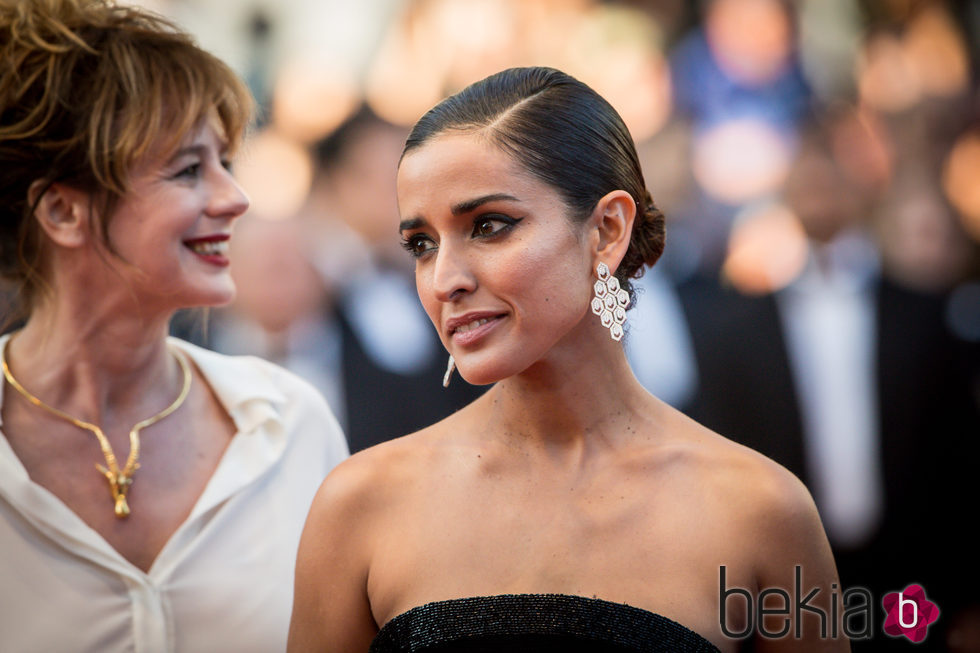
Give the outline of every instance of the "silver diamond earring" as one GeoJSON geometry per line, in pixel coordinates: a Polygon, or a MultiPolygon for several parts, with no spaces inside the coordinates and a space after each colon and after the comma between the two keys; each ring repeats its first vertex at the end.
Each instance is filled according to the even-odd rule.
{"type": "Polygon", "coordinates": [[[451,376],[455,368],[455,362],[454,358],[451,354],[449,357],[446,371],[444,375],[442,384],[444,388],[448,386],[450,382],[451,376]]]}
{"type": "Polygon", "coordinates": [[[592,312],[599,317],[602,325],[609,329],[611,338],[615,341],[620,341],[625,333],[623,328],[626,318],[626,309],[629,305],[630,301],[628,292],[620,286],[619,280],[610,274],[609,267],[603,262],[599,262],[596,268],[596,275],[598,279],[594,285],[594,297],[591,303],[592,312]]]}

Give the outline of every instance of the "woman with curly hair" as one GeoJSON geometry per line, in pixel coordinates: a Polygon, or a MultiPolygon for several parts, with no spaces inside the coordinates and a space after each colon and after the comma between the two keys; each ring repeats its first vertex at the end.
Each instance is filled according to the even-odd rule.
{"type": "Polygon", "coordinates": [[[346,454],[345,440],[324,401],[311,387],[285,371],[257,359],[223,357],[167,336],[169,320],[179,308],[221,305],[233,299],[228,247],[233,224],[249,204],[230,172],[230,161],[250,119],[253,100],[234,73],[164,18],[101,0],[31,0],[0,4],[0,263],[4,277],[16,287],[22,329],[0,339],[4,383],[0,383],[0,651],[273,651],[284,647],[289,618],[292,567],[303,520],[319,482],[346,454]]]}

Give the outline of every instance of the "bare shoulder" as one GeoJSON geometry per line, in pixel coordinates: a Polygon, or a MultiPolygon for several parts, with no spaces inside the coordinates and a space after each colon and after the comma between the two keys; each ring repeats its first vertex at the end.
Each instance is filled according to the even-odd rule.
{"type": "Polygon", "coordinates": [[[335,467],[322,482],[313,502],[313,512],[341,512],[364,517],[372,514],[387,505],[390,498],[399,496],[395,488],[409,476],[408,471],[412,466],[413,459],[417,458],[412,447],[407,445],[399,438],[355,453],[335,467]]]}
{"type": "Polygon", "coordinates": [[[420,431],[379,444],[354,454],[335,467],[323,482],[314,500],[313,511],[328,511],[335,514],[342,513],[359,522],[388,513],[398,513],[403,505],[421,488],[421,480],[430,475],[438,468],[443,443],[452,429],[451,417],[420,431]]]}
{"type": "Polygon", "coordinates": [[[344,651],[367,650],[378,628],[369,597],[368,583],[377,548],[390,540],[391,527],[399,514],[412,511],[412,501],[418,498],[417,482],[424,477],[432,433],[421,432],[362,450],[336,466],[322,483],[315,497],[307,519],[297,556],[293,610],[289,639],[289,651],[344,651]]]}
{"type": "Polygon", "coordinates": [[[826,590],[816,603],[823,605],[838,578],[833,556],[815,504],[808,489],[796,476],[777,463],[757,452],[723,437],[681,415],[679,445],[693,450],[695,482],[704,487],[713,523],[721,525],[719,535],[732,559],[740,562],[758,588],[792,588],[799,573],[808,587],[818,587],[826,590]]]}
{"type": "Polygon", "coordinates": [[[671,418],[673,436],[669,445],[682,453],[678,456],[685,461],[690,482],[703,489],[704,496],[711,500],[716,510],[753,541],[753,546],[792,547],[804,540],[825,539],[817,510],[809,491],[797,477],[782,466],[758,452],[728,439],[678,413],[671,418]]]}

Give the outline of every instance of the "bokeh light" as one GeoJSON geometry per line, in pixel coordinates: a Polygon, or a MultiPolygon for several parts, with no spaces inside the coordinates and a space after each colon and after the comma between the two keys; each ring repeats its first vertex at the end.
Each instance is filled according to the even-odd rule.
{"type": "Polygon", "coordinates": [[[710,128],[695,138],[693,168],[695,177],[705,192],[723,202],[733,205],[739,205],[775,192],[786,177],[791,154],[791,146],[784,134],[766,122],[749,118],[726,121],[710,128]]]}
{"type": "Polygon", "coordinates": [[[236,166],[236,177],[252,202],[248,214],[271,220],[282,220],[296,213],[306,200],[313,178],[313,166],[309,153],[300,145],[272,129],[265,129],[250,137],[245,144],[240,161],[236,166]]]}
{"type": "Polygon", "coordinates": [[[723,266],[723,275],[741,292],[749,294],[762,294],[776,291],[786,286],[796,278],[805,266],[808,249],[805,233],[799,222],[788,208],[779,203],[770,203],[744,209],[735,219],[729,241],[728,253],[723,266]]]}
{"type": "Polygon", "coordinates": [[[308,60],[295,60],[283,66],[278,73],[273,94],[272,118],[278,132],[301,142],[309,143],[321,138],[338,126],[358,105],[360,97],[357,83],[348,70],[308,60]]]}
{"type": "Polygon", "coordinates": [[[772,80],[784,70],[792,50],[792,33],[790,19],[782,3],[777,0],[715,0],[709,3],[705,25],[709,40],[719,64],[732,78],[748,85],[760,85],[772,80]]]}
{"type": "Polygon", "coordinates": [[[895,113],[911,108],[921,97],[920,82],[914,66],[898,38],[890,34],[883,33],[871,37],[866,43],[858,59],[856,74],[861,99],[870,106],[883,111],[895,113]]]}
{"type": "Polygon", "coordinates": [[[965,229],[975,240],[980,241],[980,132],[974,131],[963,136],[956,142],[945,164],[943,175],[943,186],[947,196],[958,212],[965,229]]]}
{"type": "Polygon", "coordinates": [[[635,140],[643,140],[653,135],[666,123],[671,110],[671,88],[669,67],[661,49],[663,39],[656,26],[646,14],[623,7],[600,6],[584,14],[580,32],[573,38],[577,46],[569,51],[566,70],[591,86],[619,112],[635,140]]]}
{"type": "Polygon", "coordinates": [[[969,80],[969,57],[963,37],[947,11],[933,4],[919,11],[902,32],[880,31],[868,38],[856,63],[856,74],[860,96],[864,102],[884,112],[896,113],[909,110],[925,97],[952,97],[967,91],[969,80]]]}
{"type": "Polygon", "coordinates": [[[364,85],[365,96],[373,111],[383,118],[395,124],[410,125],[444,96],[443,90],[447,64],[438,54],[438,44],[434,44],[432,49],[420,46],[416,41],[415,31],[410,24],[395,23],[381,45],[367,73],[364,85]]]}
{"type": "Polygon", "coordinates": [[[969,79],[969,60],[964,41],[947,12],[934,5],[926,8],[910,23],[904,39],[905,51],[923,92],[932,96],[953,96],[963,92],[967,87],[969,79]]]}

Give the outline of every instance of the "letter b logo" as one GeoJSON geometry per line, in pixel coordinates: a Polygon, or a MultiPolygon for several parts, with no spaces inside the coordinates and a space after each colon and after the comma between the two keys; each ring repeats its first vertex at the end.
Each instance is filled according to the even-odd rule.
{"type": "Polygon", "coordinates": [[[898,622],[901,627],[907,629],[913,628],[917,625],[918,619],[918,605],[914,600],[910,599],[904,598],[903,593],[899,591],[898,596],[898,622]],[[906,606],[911,606],[911,619],[907,624],[904,618],[907,611],[906,606]]]}
{"type": "Polygon", "coordinates": [[[916,643],[923,641],[927,634],[928,627],[938,619],[939,611],[938,606],[927,598],[924,589],[919,585],[913,583],[900,592],[892,592],[884,596],[882,603],[886,613],[884,628],[885,633],[893,637],[899,637],[903,636],[916,643]]]}

